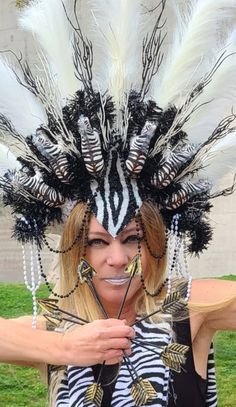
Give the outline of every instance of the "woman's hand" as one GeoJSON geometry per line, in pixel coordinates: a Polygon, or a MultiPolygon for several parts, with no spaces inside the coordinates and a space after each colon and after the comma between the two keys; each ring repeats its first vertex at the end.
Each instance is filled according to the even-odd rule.
{"type": "Polygon", "coordinates": [[[63,364],[69,365],[89,366],[94,364],[101,363],[105,360],[108,361],[114,359],[121,360],[123,356],[123,350],[128,356],[131,352],[131,343],[130,339],[134,338],[135,334],[133,329],[127,325],[125,321],[114,319],[108,319],[106,320],[99,320],[74,328],[71,330],[64,333],[61,338],[61,346],[64,351],[61,359],[65,358],[63,364]]]}

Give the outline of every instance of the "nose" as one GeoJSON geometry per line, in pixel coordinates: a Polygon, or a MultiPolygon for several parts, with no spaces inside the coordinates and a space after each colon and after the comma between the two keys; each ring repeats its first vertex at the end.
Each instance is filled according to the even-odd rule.
{"type": "Polygon", "coordinates": [[[108,265],[113,267],[120,268],[126,266],[130,260],[127,252],[125,249],[124,245],[121,244],[118,240],[114,240],[109,246],[109,252],[107,256],[107,260],[106,260],[108,265]]]}

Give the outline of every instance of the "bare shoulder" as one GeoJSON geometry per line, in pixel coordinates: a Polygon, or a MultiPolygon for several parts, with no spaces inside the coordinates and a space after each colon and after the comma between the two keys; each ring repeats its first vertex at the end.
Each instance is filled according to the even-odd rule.
{"type": "Polygon", "coordinates": [[[215,279],[200,279],[198,280],[193,280],[191,293],[190,302],[209,305],[215,303],[222,302],[235,297],[236,299],[236,282],[234,281],[223,280],[215,279]]]}
{"type": "MultiPolygon", "coordinates": [[[[32,327],[32,321],[33,317],[31,316],[23,316],[16,318],[12,319],[12,321],[13,321],[20,324],[28,327],[32,327]]],[[[46,321],[44,317],[42,316],[38,316],[37,321],[37,329],[44,330],[46,330],[46,321]]]]}

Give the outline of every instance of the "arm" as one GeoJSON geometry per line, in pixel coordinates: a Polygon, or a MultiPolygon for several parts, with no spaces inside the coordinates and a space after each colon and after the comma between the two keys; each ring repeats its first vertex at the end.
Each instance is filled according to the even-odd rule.
{"type": "Polygon", "coordinates": [[[232,330],[236,329],[236,282],[221,280],[196,280],[193,284],[191,298],[191,302],[198,304],[202,306],[203,314],[201,318],[203,318],[205,326],[214,333],[216,330],[232,330]]]}
{"type": "Polygon", "coordinates": [[[123,354],[122,349],[130,353],[130,342],[126,337],[133,337],[134,333],[133,329],[126,325],[124,321],[112,319],[95,321],[86,325],[77,327],[63,334],[54,332],[49,332],[42,329],[42,324],[40,324],[40,329],[32,329],[29,323],[31,319],[7,320],[0,318],[0,361],[8,363],[17,363],[38,365],[44,363],[59,365],[66,365],[71,364],[76,365],[87,366],[107,360],[117,358],[121,358],[123,354]]]}

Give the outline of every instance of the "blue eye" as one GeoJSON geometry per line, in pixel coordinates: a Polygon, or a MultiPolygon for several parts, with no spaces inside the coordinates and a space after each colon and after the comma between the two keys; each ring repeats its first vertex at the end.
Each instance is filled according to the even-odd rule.
{"type": "Polygon", "coordinates": [[[109,245],[108,244],[105,240],[98,238],[96,239],[94,239],[88,240],[88,246],[93,247],[100,247],[105,245],[109,245]]]}

